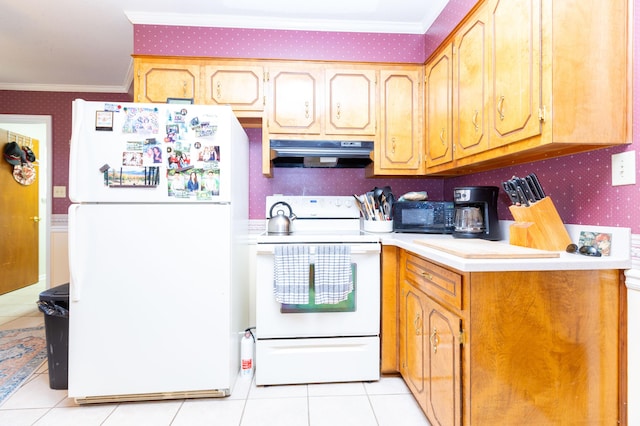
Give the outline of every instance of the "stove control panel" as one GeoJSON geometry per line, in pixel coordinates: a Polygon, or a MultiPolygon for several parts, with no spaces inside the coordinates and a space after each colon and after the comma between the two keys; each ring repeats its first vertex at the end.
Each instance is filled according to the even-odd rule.
{"type": "Polygon", "coordinates": [[[266,196],[266,211],[265,216],[268,220],[271,207],[276,203],[280,202],[284,202],[288,204],[298,219],[330,218],[341,219],[356,219],[360,217],[360,213],[353,196],[295,196],[279,195],[266,196]]]}

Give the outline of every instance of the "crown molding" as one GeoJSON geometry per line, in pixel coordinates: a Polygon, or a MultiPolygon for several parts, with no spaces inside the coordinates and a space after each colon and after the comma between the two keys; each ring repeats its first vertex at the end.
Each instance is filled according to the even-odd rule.
{"type": "Polygon", "coordinates": [[[299,19],[273,18],[265,19],[265,17],[232,15],[182,14],[154,13],[125,11],[125,15],[133,25],[157,25],[234,28],[282,30],[341,32],[356,32],[406,34],[423,35],[432,22],[421,22],[403,23],[383,21],[359,21],[299,19]]]}

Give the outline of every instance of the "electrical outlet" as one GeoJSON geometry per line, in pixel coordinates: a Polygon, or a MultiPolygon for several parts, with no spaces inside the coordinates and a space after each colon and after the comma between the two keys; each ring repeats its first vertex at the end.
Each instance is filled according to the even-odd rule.
{"type": "Polygon", "coordinates": [[[64,186],[53,186],[53,197],[56,198],[65,198],[66,196],[66,187],[64,186]]]}
{"type": "Polygon", "coordinates": [[[627,151],[621,153],[612,155],[612,186],[631,185],[636,184],[636,151],[627,151]]]}

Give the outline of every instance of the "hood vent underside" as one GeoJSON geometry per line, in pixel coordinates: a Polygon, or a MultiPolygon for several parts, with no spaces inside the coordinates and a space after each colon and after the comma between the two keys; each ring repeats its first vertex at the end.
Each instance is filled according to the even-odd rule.
{"type": "Polygon", "coordinates": [[[373,150],[373,141],[320,141],[298,140],[270,140],[270,147],[274,155],[272,162],[274,167],[312,167],[361,168],[366,166],[372,162],[370,155],[373,150]]]}

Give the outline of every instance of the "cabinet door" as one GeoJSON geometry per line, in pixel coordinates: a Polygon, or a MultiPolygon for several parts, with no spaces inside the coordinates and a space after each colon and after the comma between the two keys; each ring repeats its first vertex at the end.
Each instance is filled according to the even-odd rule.
{"type": "Polygon", "coordinates": [[[454,112],[453,116],[454,124],[454,158],[460,158],[486,150],[489,146],[488,121],[487,116],[488,86],[488,67],[489,61],[487,39],[488,27],[486,9],[482,8],[477,17],[472,18],[460,31],[454,42],[454,89],[453,104],[454,112]]]}
{"type": "Polygon", "coordinates": [[[297,67],[290,65],[283,69],[273,68],[269,71],[270,86],[269,93],[268,131],[272,134],[282,133],[289,134],[293,133],[320,134],[322,128],[321,126],[320,105],[322,105],[322,68],[309,65],[305,67],[297,67]]]}
{"type": "Polygon", "coordinates": [[[260,111],[264,109],[263,81],[263,68],[260,66],[249,66],[215,65],[211,64],[204,67],[205,82],[205,92],[204,103],[216,105],[230,105],[234,111],[260,111]]]}
{"type": "Polygon", "coordinates": [[[141,62],[136,62],[137,68],[136,74],[137,82],[135,101],[139,102],[166,103],[168,98],[186,98],[193,99],[196,103],[200,101],[200,64],[195,64],[181,63],[175,60],[170,61],[164,62],[159,61],[141,62]]]}
{"type": "Polygon", "coordinates": [[[399,310],[400,320],[399,341],[400,371],[407,385],[415,397],[424,412],[427,413],[427,387],[425,373],[427,365],[425,356],[429,354],[425,350],[427,343],[425,332],[426,295],[412,286],[408,281],[402,280],[400,287],[400,306],[399,310]]]}
{"type": "Polygon", "coordinates": [[[429,415],[431,419],[435,420],[435,424],[446,425],[461,425],[461,395],[460,391],[461,379],[460,373],[461,359],[461,354],[459,337],[460,331],[460,318],[444,309],[428,298],[428,316],[425,326],[425,330],[429,336],[427,349],[429,362],[425,374],[429,387],[427,394],[429,415]]]}
{"type": "Polygon", "coordinates": [[[422,74],[420,69],[407,67],[400,69],[381,69],[380,74],[381,129],[378,143],[375,149],[375,173],[380,174],[416,175],[424,173],[422,130],[422,123],[421,82],[422,74]]]}
{"type": "Polygon", "coordinates": [[[497,146],[533,137],[541,134],[541,123],[538,118],[541,98],[541,23],[540,0],[493,0],[490,7],[491,33],[491,99],[491,146],[497,146]]]}
{"type": "Polygon", "coordinates": [[[371,136],[375,134],[376,128],[376,70],[338,69],[327,69],[325,73],[325,106],[326,134],[361,135],[371,136]]]}
{"type": "Polygon", "coordinates": [[[437,56],[427,65],[426,74],[426,116],[427,150],[427,168],[448,163],[453,160],[452,131],[452,68],[453,64],[452,51],[452,46],[448,45],[441,54],[437,56]]]}

